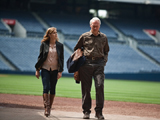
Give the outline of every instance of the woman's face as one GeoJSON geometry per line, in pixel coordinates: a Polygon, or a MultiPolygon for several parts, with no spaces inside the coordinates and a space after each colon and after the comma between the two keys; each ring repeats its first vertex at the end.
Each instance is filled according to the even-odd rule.
{"type": "Polygon", "coordinates": [[[55,39],[57,39],[57,30],[52,31],[54,32],[49,33],[49,37],[55,39]]]}

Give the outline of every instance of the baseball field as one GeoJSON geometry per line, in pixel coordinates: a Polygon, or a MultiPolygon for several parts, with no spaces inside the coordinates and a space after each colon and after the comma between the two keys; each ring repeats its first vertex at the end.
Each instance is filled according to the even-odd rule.
{"type": "MultiPolygon", "coordinates": [[[[134,102],[141,103],[156,104],[160,104],[160,82],[144,81],[127,80],[123,80],[105,79],[104,86],[104,88],[105,100],[116,101],[134,102]]],[[[42,94],[42,83],[41,78],[37,79],[35,76],[31,75],[20,75],[0,74],[0,93],[11,94],[31,95],[41,96],[42,94]]],[[[62,97],[73,98],[81,98],[81,86],[80,84],[76,84],[73,77],[63,77],[58,80],[58,81],[56,89],[56,96],[62,97]]],[[[93,80],[91,93],[92,99],[95,99],[95,91],[94,82],[93,80]]]]}

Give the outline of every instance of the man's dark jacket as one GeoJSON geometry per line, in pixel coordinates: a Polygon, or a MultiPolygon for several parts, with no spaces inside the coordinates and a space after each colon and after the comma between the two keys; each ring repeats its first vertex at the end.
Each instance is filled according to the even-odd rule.
{"type": "MultiPolygon", "coordinates": [[[[44,41],[46,42],[42,42],[40,48],[40,53],[39,54],[37,63],[35,64],[35,68],[38,70],[40,70],[42,66],[48,55],[49,49],[49,41],[44,41]]],[[[57,41],[56,42],[56,48],[58,56],[58,72],[62,72],[63,71],[64,63],[64,51],[63,44],[57,41]]]]}
{"type": "Polygon", "coordinates": [[[79,70],[80,67],[84,64],[85,60],[85,56],[81,56],[78,60],[73,61],[73,57],[71,56],[70,56],[67,61],[67,68],[69,73],[73,73],[79,70]]]}

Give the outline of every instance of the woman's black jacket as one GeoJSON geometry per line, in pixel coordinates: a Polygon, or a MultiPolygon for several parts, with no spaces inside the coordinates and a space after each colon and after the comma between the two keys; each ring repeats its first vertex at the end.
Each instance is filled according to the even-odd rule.
{"type": "MultiPolygon", "coordinates": [[[[43,64],[47,57],[49,50],[49,41],[44,41],[46,42],[42,42],[40,48],[40,53],[39,54],[37,63],[35,65],[36,70],[40,70],[43,64]]],[[[63,44],[57,41],[56,42],[56,48],[58,56],[58,72],[63,72],[64,62],[64,51],[63,44]]]]}

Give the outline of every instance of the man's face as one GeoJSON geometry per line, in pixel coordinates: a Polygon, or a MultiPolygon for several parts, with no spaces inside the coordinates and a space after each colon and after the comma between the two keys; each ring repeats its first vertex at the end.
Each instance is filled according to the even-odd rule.
{"type": "Polygon", "coordinates": [[[90,24],[91,30],[91,31],[93,34],[97,34],[99,32],[100,26],[100,25],[99,21],[93,21],[91,25],[90,24]]]}

